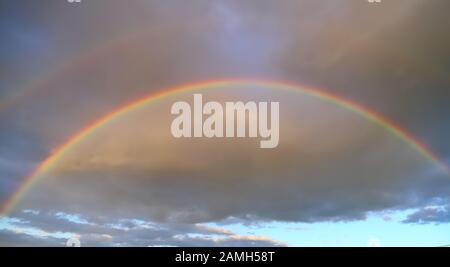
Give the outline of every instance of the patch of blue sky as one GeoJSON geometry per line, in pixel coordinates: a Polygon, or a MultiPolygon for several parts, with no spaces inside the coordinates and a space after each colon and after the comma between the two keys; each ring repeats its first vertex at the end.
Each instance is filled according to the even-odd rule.
{"type": "Polygon", "coordinates": [[[398,211],[380,214],[380,213],[369,214],[365,220],[342,222],[293,223],[287,222],[272,222],[249,225],[245,225],[241,223],[235,223],[227,225],[208,224],[212,226],[220,226],[237,234],[246,235],[256,235],[265,236],[292,246],[367,246],[375,239],[380,246],[442,246],[450,244],[450,223],[430,224],[407,224],[402,222],[411,210],[405,211],[398,211]]]}

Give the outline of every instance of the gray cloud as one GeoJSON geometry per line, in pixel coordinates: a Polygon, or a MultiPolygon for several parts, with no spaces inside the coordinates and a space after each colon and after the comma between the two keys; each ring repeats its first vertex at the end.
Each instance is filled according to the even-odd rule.
{"type": "Polygon", "coordinates": [[[88,221],[83,217],[84,223],[75,222],[69,218],[80,216],[66,213],[65,219],[56,213],[44,212],[35,213],[22,211],[17,213],[17,217],[10,219],[11,222],[0,230],[0,246],[63,246],[68,239],[56,233],[63,233],[67,236],[77,236],[84,246],[284,246],[284,244],[266,237],[251,235],[238,235],[222,228],[198,224],[194,225],[182,224],[166,224],[162,225],[150,222],[132,219],[114,219],[103,217],[92,218],[88,221]]]}
{"type": "Polygon", "coordinates": [[[3,247],[7,246],[10,247],[45,247],[62,246],[65,244],[64,240],[59,239],[55,238],[44,238],[34,237],[27,234],[17,233],[13,231],[7,230],[0,230],[0,246],[3,247]]]}
{"type": "Polygon", "coordinates": [[[450,222],[450,205],[445,205],[447,206],[434,206],[422,208],[408,215],[406,219],[403,221],[406,223],[417,223],[421,224],[434,223],[446,223],[450,222]]]}

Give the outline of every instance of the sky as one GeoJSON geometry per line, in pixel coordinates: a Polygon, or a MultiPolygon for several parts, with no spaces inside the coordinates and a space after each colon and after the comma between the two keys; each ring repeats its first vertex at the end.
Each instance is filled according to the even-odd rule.
{"type": "Polygon", "coordinates": [[[393,122],[431,150],[443,165],[450,165],[450,22],[447,13],[450,3],[445,0],[384,0],[380,3],[357,0],[279,0],[218,1],[88,0],[73,4],[63,0],[0,0],[0,203],[5,204],[35,168],[73,135],[103,116],[127,103],[167,88],[216,79],[239,79],[281,81],[296,85],[300,90],[281,90],[272,85],[236,83],[202,91],[205,101],[280,101],[280,145],[274,150],[262,150],[254,139],[174,139],[170,132],[170,105],[181,100],[192,102],[192,91],[173,94],[129,112],[96,129],[64,153],[46,170],[37,174],[34,184],[23,193],[12,209],[0,216],[0,246],[63,246],[69,237],[78,237],[83,246],[443,246],[450,244],[450,177],[448,172],[384,127],[340,105],[304,93],[300,88],[317,88],[374,111],[393,122]]]}

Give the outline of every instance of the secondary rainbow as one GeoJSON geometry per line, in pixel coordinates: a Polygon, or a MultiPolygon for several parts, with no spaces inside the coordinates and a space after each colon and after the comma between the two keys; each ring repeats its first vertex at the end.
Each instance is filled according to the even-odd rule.
{"type": "Polygon", "coordinates": [[[79,143],[85,138],[92,134],[99,128],[118,117],[126,114],[129,112],[150,102],[176,93],[197,90],[204,90],[226,86],[231,86],[235,87],[244,86],[256,86],[276,89],[291,90],[332,103],[359,115],[383,128],[390,133],[398,138],[444,170],[445,172],[450,173],[450,168],[437,157],[427,146],[423,144],[412,135],[393,122],[379,114],[367,108],[331,93],[323,90],[305,87],[285,82],[258,80],[231,79],[229,80],[215,80],[188,84],[166,89],[156,92],[116,109],[77,132],[64,143],[59,146],[28,175],[24,179],[15,192],[5,201],[0,210],[0,215],[6,215],[13,209],[22,197],[33,185],[39,179],[39,174],[44,173],[57,163],[59,158],[79,143]]]}

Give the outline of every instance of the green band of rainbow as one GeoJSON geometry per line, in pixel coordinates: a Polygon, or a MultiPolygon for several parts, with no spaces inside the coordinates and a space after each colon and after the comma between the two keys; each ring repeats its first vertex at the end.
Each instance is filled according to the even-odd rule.
{"type": "Polygon", "coordinates": [[[446,173],[450,173],[450,168],[444,163],[428,148],[413,136],[398,125],[377,113],[367,108],[331,93],[322,90],[304,87],[284,82],[280,82],[260,80],[251,80],[231,79],[229,80],[215,80],[184,85],[159,91],[137,100],[121,107],[113,111],[79,131],[62,144],[50,155],[37,166],[23,181],[18,188],[4,204],[1,208],[0,215],[6,215],[13,209],[22,197],[33,185],[38,180],[39,174],[44,173],[57,163],[59,158],[78,144],[85,138],[92,134],[99,128],[118,117],[125,115],[135,109],[156,100],[179,92],[183,92],[195,90],[204,90],[226,86],[239,87],[252,86],[288,90],[293,90],[309,96],[317,98],[323,101],[331,103],[361,116],[371,122],[383,128],[391,134],[397,137],[406,144],[443,169],[446,173]]]}

